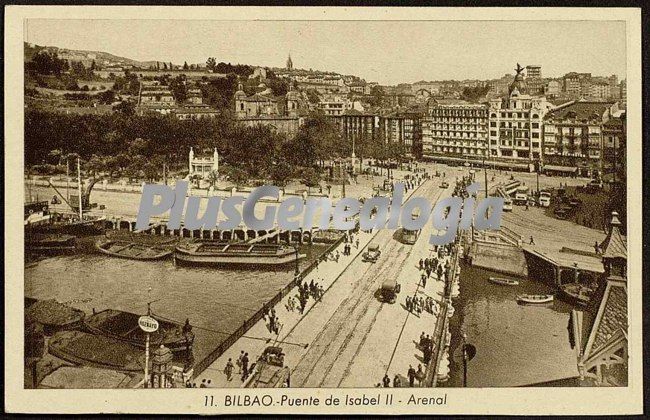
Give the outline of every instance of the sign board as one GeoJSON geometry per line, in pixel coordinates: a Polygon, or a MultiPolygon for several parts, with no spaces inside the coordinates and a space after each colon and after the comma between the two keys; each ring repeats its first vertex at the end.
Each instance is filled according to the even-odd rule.
{"type": "Polygon", "coordinates": [[[464,347],[464,351],[466,360],[469,361],[473,359],[475,357],[476,353],[476,348],[474,345],[470,344],[465,344],[464,347]]]}
{"type": "Polygon", "coordinates": [[[159,325],[158,321],[151,317],[144,315],[146,316],[141,316],[138,320],[139,325],[142,330],[149,333],[157,331],[159,327],[159,325]]]}

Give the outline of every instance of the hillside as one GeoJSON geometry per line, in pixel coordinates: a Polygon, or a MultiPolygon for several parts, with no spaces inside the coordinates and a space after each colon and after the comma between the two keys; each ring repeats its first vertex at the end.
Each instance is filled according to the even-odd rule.
{"type": "Polygon", "coordinates": [[[30,61],[33,55],[42,50],[55,51],[59,56],[63,55],[65,56],[69,55],[76,58],[94,60],[101,65],[127,65],[144,68],[147,68],[153,65],[156,66],[156,61],[139,61],[124,57],[117,56],[112,54],[101,51],[81,50],[66,49],[53,46],[42,46],[25,43],[24,46],[24,57],[25,61],[30,61]]]}

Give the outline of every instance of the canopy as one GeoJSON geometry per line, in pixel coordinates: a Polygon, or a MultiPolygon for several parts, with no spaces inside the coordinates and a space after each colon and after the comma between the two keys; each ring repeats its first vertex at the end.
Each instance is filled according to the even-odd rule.
{"type": "Polygon", "coordinates": [[[568,166],[552,165],[545,165],[543,170],[546,171],[552,171],[561,172],[574,173],[577,171],[577,167],[568,166]]]}

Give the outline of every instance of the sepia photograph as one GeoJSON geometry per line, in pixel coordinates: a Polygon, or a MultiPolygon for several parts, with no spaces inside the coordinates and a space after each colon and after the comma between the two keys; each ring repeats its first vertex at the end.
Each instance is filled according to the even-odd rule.
{"type": "Polygon", "coordinates": [[[22,291],[8,306],[24,309],[23,369],[22,388],[35,393],[139,389],[163,399],[179,388],[213,388],[194,392],[190,410],[261,409],[268,405],[286,412],[302,405],[325,410],[327,392],[342,390],[338,410],[361,406],[390,410],[412,407],[434,414],[452,402],[459,411],[471,389],[493,389],[564,388],[563,394],[642,385],[629,360],[643,360],[627,340],[640,341],[640,298],[631,303],[628,282],[640,293],[640,267],[627,280],[633,252],[640,265],[640,234],[629,232],[640,220],[640,91],[635,92],[628,107],[628,81],[640,87],[640,61],[630,66],[629,31],[641,31],[623,18],[584,19],[572,8],[571,20],[509,17],[497,19],[364,19],[252,18],[224,19],[217,13],[199,15],[133,13],[126,18],[98,12],[87,18],[42,15],[20,19],[22,55],[17,73],[23,86],[18,160],[14,162],[23,194],[7,193],[24,206],[23,246],[12,260],[22,276],[11,279],[22,291]]]}

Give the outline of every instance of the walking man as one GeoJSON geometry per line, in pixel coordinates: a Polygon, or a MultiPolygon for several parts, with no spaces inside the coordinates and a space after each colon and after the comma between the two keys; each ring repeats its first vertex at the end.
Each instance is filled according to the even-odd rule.
{"type": "Polygon", "coordinates": [[[231,381],[232,379],[232,375],[234,367],[231,358],[229,358],[224,369],[224,374],[225,372],[228,381],[231,381]]]}
{"type": "Polygon", "coordinates": [[[407,376],[408,376],[409,380],[409,386],[412,387],[414,386],[414,382],[416,374],[416,373],[412,365],[409,365],[409,368],[407,376]]]}

